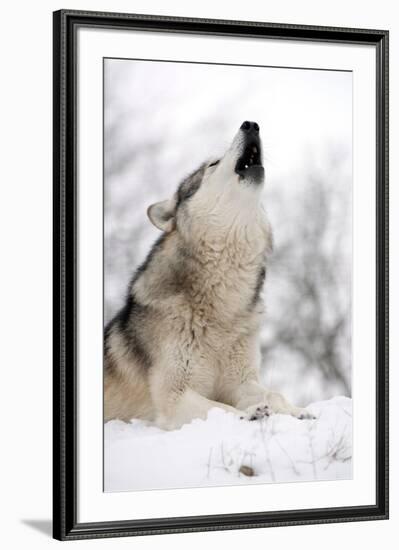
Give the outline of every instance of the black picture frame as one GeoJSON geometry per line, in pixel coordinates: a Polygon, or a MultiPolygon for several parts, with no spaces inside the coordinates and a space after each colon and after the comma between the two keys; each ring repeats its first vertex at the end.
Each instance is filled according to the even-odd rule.
{"type": "Polygon", "coordinates": [[[56,539],[67,540],[247,528],[388,519],[388,42],[389,34],[387,30],[373,30],[240,21],[200,19],[130,14],[62,10],[53,13],[54,44],[53,73],[54,96],[53,113],[54,149],[53,154],[54,206],[54,329],[53,340],[54,380],[53,384],[54,400],[53,432],[54,440],[53,498],[53,534],[56,539]],[[365,506],[231,514],[91,523],[77,523],[77,282],[77,233],[76,74],[77,49],[76,30],[82,26],[87,27],[146,30],[176,33],[192,33],[218,35],[374,45],[376,49],[377,116],[376,121],[376,232],[377,242],[376,265],[377,291],[376,416],[376,505],[365,506]]]}

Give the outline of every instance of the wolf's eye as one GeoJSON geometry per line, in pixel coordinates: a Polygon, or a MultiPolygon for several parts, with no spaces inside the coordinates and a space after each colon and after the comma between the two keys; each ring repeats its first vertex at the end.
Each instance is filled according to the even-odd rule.
{"type": "Polygon", "coordinates": [[[221,160],[218,160],[214,162],[209,165],[209,167],[212,167],[217,165],[220,161],[221,160]]]}

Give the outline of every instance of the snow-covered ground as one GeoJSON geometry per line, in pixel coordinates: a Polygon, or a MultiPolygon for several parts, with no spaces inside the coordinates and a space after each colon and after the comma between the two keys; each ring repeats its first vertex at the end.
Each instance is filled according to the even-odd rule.
{"type": "Polygon", "coordinates": [[[248,484],[258,483],[348,479],[352,478],[352,400],[346,397],[336,397],[329,400],[312,404],[307,408],[316,415],[317,420],[301,420],[285,415],[274,415],[265,420],[251,422],[241,420],[234,415],[215,408],[210,411],[207,420],[195,420],[176,431],[163,431],[146,422],[134,419],[129,424],[115,419],[105,424],[105,491],[121,491],[248,484]]]}

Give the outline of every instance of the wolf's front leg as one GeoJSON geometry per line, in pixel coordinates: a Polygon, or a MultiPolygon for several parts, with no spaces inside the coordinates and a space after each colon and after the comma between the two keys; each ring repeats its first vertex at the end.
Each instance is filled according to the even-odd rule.
{"type": "Polygon", "coordinates": [[[157,415],[155,421],[160,428],[168,430],[178,429],[183,425],[197,418],[206,419],[209,411],[212,408],[217,407],[229,412],[242,416],[243,412],[238,410],[233,407],[226,404],[208,399],[190,388],[186,388],[180,393],[170,394],[156,404],[157,415]]]}
{"type": "Polygon", "coordinates": [[[250,420],[255,419],[260,415],[265,416],[264,411],[270,413],[288,414],[300,419],[310,419],[315,417],[310,412],[303,408],[297,407],[293,405],[288,401],[280,393],[269,391],[256,381],[252,380],[241,384],[236,388],[233,403],[235,407],[247,411],[247,416],[250,420]]]}

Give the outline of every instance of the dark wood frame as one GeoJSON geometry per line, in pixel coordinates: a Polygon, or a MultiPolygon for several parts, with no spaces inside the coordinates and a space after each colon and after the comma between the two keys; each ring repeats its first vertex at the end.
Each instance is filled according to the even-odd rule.
{"type": "Polygon", "coordinates": [[[53,424],[54,446],[53,497],[54,537],[61,540],[198,531],[383,519],[388,519],[388,34],[386,30],[355,29],[254,22],[200,19],[146,15],[61,10],[54,13],[54,55],[53,60],[54,106],[54,140],[53,163],[54,189],[54,385],[54,420],[53,424]],[[77,523],[77,443],[76,439],[77,401],[77,326],[76,322],[77,298],[76,260],[77,256],[76,107],[76,30],[81,26],[92,27],[235,36],[375,45],[376,50],[377,116],[376,154],[377,218],[376,236],[377,240],[376,272],[377,276],[377,307],[376,400],[377,404],[376,479],[376,505],[270,512],[230,514],[92,523],[77,523]]]}

